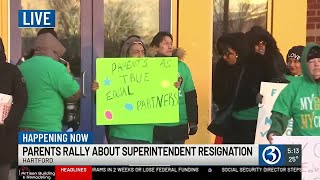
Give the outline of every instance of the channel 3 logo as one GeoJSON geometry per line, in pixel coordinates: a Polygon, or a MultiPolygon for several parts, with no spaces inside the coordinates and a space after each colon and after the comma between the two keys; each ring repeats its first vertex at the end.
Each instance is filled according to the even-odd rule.
{"type": "Polygon", "coordinates": [[[270,165],[273,165],[279,162],[281,158],[281,153],[279,149],[275,146],[269,146],[265,148],[262,153],[262,157],[265,162],[270,165]]]}
{"type": "Polygon", "coordinates": [[[259,165],[276,166],[283,165],[284,163],[285,158],[283,153],[281,152],[284,152],[285,148],[283,145],[260,145],[259,148],[259,165]]]}

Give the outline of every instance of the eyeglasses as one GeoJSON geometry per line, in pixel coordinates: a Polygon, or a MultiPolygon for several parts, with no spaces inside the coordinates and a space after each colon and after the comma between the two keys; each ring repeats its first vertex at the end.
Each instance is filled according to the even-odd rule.
{"type": "Polygon", "coordinates": [[[257,45],[259,46],[260,45],[266,46],[267,43],[264,41],[260,41],[255,44],[257,45]]]}

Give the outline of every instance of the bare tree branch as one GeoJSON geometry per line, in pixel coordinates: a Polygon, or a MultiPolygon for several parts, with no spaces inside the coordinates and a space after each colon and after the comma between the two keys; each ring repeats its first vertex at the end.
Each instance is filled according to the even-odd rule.
{"type": "MultiPolygon", "coordinates": [[[[260,4],[251,3],[255,0],[230,1],[228,0],[214,0],[214,6],[213,10],[214,14],[214,39],[213,54],[217,54],[216,46],[217,40],[223,33],[230,32],[245,32],[249,30],[253,25],[260,25],[265,26],[266,24],[267,0],[260,4]],[[225,5],[229,2],[229,6],[225,5]],[[225,20],[228,19],[228,22],[225,20]]],[[[218,59],[217,55],[214,57],[214,64],[218,59]]]]}

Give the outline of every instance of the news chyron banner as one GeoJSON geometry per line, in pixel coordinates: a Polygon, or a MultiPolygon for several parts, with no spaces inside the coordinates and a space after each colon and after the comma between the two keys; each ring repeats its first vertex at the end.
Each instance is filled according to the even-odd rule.
{"type": "Polygon", "coordinates": [[[19,132],[18,159],[18,179],[54,179],[58,180],[67,179],[75,179],[88,180],[116,176],[116,177],[129,175],[131,176],[150,175],[168,177],[185,175],[198,177],[201,175],[216,177],[222,177],[227,174],[230,177],[245,177],[252,176],[256,177],[262,173],[268,177],[287,177],[291,179],[301,179],[301,145],[217,145],[213,144],[193,145],[189,144],[177,145],[164,145],[160,144],[138,145],[93,144],[93,133],[37,133],[33,132],[29,133],[25,133],[19,132]]]}

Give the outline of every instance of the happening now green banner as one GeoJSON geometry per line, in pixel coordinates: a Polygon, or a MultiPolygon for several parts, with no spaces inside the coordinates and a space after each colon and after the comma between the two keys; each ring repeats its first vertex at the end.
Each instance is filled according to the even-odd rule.
{"type": "Polygon", "coordinates": [[[178,89],[173,85],[178,79],[178,59],[175,57],[171,57],[161,58],[157,57],[155,58],[97,58],[96,65],[96,79],[99,84],[99,88],[96,93],[96,111],[97,125],[139,124],[160,123],[177,123],[179,120],[179,110],[178,89]]]}

